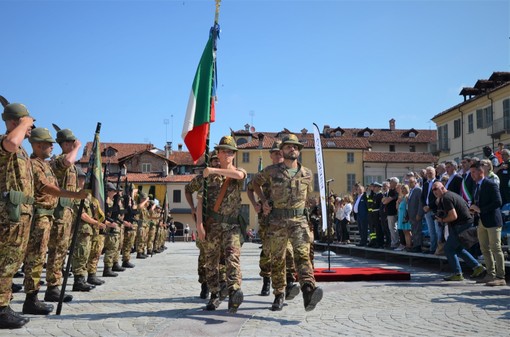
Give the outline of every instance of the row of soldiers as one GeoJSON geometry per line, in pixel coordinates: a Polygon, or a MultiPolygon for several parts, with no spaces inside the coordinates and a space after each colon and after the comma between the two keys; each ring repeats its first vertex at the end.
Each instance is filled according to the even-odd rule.
{"type": "MultiPolygon", "coordinates": [[[[313,310],[322,297],[322,289],[316,286],[314,277],[312,260],[313,234],[310,230],[306,209],[307,196],[312,190],[313,176],[310,170],[302,166],[298,161],[299,153],[303,146],[294,135],[288,135],[280,143],[276,143],[271,150],[271,157],[274,163],[255,176],[248,188],[250,198],[259,216],[261,230],[268,232],[263,237],[260,265],[263,284],[261,295],[268,297],[271,279],[275,297],[272,307],[273,311],[282,310],[285,299],[291,300],[302,291],[306,311],[313,310]],[[300,285],[294,284],[296,272],[300,285]]],[[[240,252],[244,236],[244,220],[240,214],[241,204],[240,193],[247,175],[245,170],[235,167],[233,162],[237,147],[234,137],[226,136],[221,138],[211,158],[210,165],[186,187],[186,197],[197,223],[200,253],[199,260],[199,281],[202,285],[200,297],[205,299],[209,290],[211,294],[205,310],[216,310],[224,299],[229,295],[228,310],[234,314],[245,298],[241,288],[240,252]],[[194,205],[192,193],[198,191],[198,205],[194,205]],[[202,188],[205,178],[207,189],[202,188]]]]}
{"type": "MultiPolygon", "coordinates": [[[[60,301],[64,262],[70,245],[74,221],[77,216],[77,203],[83,200],[83,210],[80,216],[76,246],[71,256],[74,278],[73,291],[88,291],[105,282],[96,277],[97,266],[101,253],[105,247],[105,264],[103,276],[118,276],[115,272],[134,267],[129,261],[132,247],[136,246],[138,258],[146,258],[145,251],[158,251],[163,247],[166,231],[159,215],[162,211],[154,206],[149,207],[149,198],[140,192],[140,201],[136,206],[133,200],[134,195],[124,197],[126,208],[120,205],[121,195],[111,183],[108,187],[107,221],[100,214],[100,205],[94,203],[88,190],[84,189],[85,175],[74,163],[81,143],[69,129],[59,130],[55,141],[47,128],[36,128],[27,108],[22,103],[5,104],[2,116],[6,126],[6,133],[0,137],[0,329],[20,328],[29,322],[28,318],[13,310],[9,305],[12,298],[13,278],[23,262],[25,299],[22,314],[48,315],[54,306],[38,299],[38,294],[42,283],[41,278],[45,262],[47,289],[43,300],[49,302],[60,301]],[[58,143],[63,152],[48,161],[52,153],[54,143],[58,143]],[[21,144],[28,137],[33,153],[29,156],[21,144]],[[156,227],[162,227],[156,239],[156,227]],[[118,263],[122,251],[122,266],[118,263]]],[[[72,295],[63,294],[63,302],[72,301],[72,295]]]]}

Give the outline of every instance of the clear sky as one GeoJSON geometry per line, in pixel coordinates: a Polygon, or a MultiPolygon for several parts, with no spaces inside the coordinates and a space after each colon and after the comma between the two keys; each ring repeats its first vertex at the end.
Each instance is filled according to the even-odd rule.
{"type": "MultiPolygon", "coordinates": [[[[413,1],[223,0],[220,9],[221,36],[218,45],[218,84],[217,122],[212,125],[211,144],[217,143],[220,137],[250,124],[258,131],[279,131],[285,128],[298,133],[303,127],[312,132],[312,123],[349,128],[357,127],[386,128],[390,119],[395,118],[397,128],[435,128],[430,118],[464,99],[458,94],[463,86],[473,86],[478,79],[486,79],[495,71],[510,71],[510,1],[471,0],[413,1]]],[[[214,0],[110,1],[50,1],[0,0],[0,93],[12,102],[24,102],[37,120],[36,125],[51,128],[51,123],[73,130],[83,142],[91,141],[97,121],[102,123],[101,140],[105,142],[150,142],[162,149],[166,141],[172,141],[174,150],[182,141],[180,136],[193,77],[214,19],[214,0]]]]}

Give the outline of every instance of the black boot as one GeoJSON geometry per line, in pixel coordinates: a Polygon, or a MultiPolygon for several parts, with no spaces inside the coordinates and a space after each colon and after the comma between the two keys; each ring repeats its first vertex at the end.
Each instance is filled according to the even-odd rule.
{"type": "Polygon", "coordinates": [[[274,311],[281,311],[283,307],[284,301],[284,295],[283,293],[275,296],[275,299],[272,305],[271,310],[274,311]]]}
{"type": "Polygon", "coordinates": [[[11,289],[12,293],[17,293],[21,291],[22,287],[22,285],[18,284],[12,283],[11,289]]]}
{"type": "Polygon", "coordinates": [[[226,283],[225,282],[221,282],[220,285],[219,300],[222,301],[226,299],[229,294],[229,291],[226,283]]]}
{"type": "Polygon", "coordinates": [[[72,290],[75,291],[88,292],[93,289],[95,288],[95,286],[90,284],[86,283],[85,278],[84,276],[76,276],[75,274],[74,278],[74,282],[72,290]]]}
{"type": "Polygon", "coordinates": [[[209,301],[207,305],[206,306],[206,310],[208,311],[212,311],[216,310],[219,306],[221,302],[221,301],[219,298],[219,294],[217,293],[211,293],[211,296],[209,301]]]}
{"type": "Polygon", "coordinates": [[[125,271],[125,268],[121,266],[118,262],[116,262],[113,264],[112,271],[117,272],[121,272],[125,271]]]}
{"type": "Polygon", "coordinates": [[[201,288],[200,297],[202,299],[207,299],[209,294],[209,290],[206,282],[204,282],[201,284],[201,288]]]}
{"type": "Polygon", "coordinates": [[[293,299],[299,294],[300,290],[299,285],[291,281],[286,281],[288,282],[285,291],[285,300],[291,300],[293,299]]]}
{"type": "Polygon", "coordinates": [[[263,277],[263,286],[260,295],[263,296],[269,296],[270,292],[270,286],[271,280],[270,282],[270,277],[263,277]]]}
{"type": "Polygon", "coordinates": [[[53,305],[49,304],[40,301],[37,297],[38,291],[28,294],[26,294],[26,298],[23,307],[22,312],[25,314],[43,315],[47,315],[52,312],[54,308],[53,305]]]}
{"type": "Polygon", "coordinates": [[[105,281],[98,278],[94,272],[93,274],[89,274],[87,278],[87,283],[94,285],[99,286],[105,283],[105,281]]]}
{"type": "Polygon", "coordinates": [[[12,310],[9,306],[0,307],[0,329],[15,329],[23,327],[27,323],[29,322],[29,319],[20,315],[12,310]]]}
{"type": "Polygon", "coordinates": [[[321,288],[317,287],[314,288],[311,284],[307,283],[305,283],[302,288],[303,296],[305,311],[312,311],[318,303],[319,303],[323,296],[323,292],[321,288]]]}
{"type": "MultiPolygon", "coordinates": [[[[61,291],[58,286],[48,286],[48,287],[45,293],[44,300],[44,301],[51,302],[59,302],[60,298],[60,295],[61,291]]],[[[73,299],[72,295],[66,294],[64,294],[63,301],[64,302],[69,302],[73,299]]]]}
{"type": "Polygon", "coordinates": [[[145,254],[141,253],[137,253],[137,254],[136,258],[139,259],[146,259],[147,257],[145,254]]]}
{"type": "Polygon", "coordinates": [[[122,267],[129,268],[133,268],[136,266],[128,261],[123,261],[122,266],[122,267]]]}
{"type": "Polygon", "coordinates": [[[238,308],[242,303],[244,299],[244,297],[243,293],[241,289],[236,290],[230,291],[229,296],[229,300],[228,309],[229,313],[236,313],[238,309],[238,308]]]}
{"type": "Polygon", "coordinates": [[[105,267],[103,273],[102,277],[117,277],[118,275],[117,273],[113,272],[111,268],[109,268],[105,267]]]}

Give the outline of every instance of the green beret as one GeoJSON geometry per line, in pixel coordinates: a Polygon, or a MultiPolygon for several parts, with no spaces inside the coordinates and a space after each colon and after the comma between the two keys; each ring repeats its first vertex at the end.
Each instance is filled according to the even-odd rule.
{"type": "Polygon", "coordinates": [[[4,110],[2,114],[2,119],[3,121],[12,120],[18,119],[22,117],[29,116],[29,112],[25,105],[18,103],[10,103],[4,107],[4,110]]]}
{"type": "Polygon", "coordinates": [[[77,139],[73,133],[70,129],[62,129],[57,132],[56,142],[59,143],[66,141],[74,141],[77,139]]]}
{"type": "Polygon", "coordinates": [[[221,149],[225,149],[230,150],[237,151],[237,145],[234,138],[231,136],[225,136],[221,138],[220,143],[214,148],[218,151],[221,149]]]}
{"type": "Polygon", "coordinates": [[[298,139],[296,135],[292,134],[288,134],[282,139],[282,143],[278,146],[281,150],[285,144],[290,144],[297,145],[299,150],[301,150],[304,146],[298,139]]]}
{"type": "Polygon", "coordinates": [[[37,128],[32,129],[31,134],[29,138],[29,143],[44,142],[55,143],[55,141],[52,137],[48,129],[39,127],[37,128]]]}

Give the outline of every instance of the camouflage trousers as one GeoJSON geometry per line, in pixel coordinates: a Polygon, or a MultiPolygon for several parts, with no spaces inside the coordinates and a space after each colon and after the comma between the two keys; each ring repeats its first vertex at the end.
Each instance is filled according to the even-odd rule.
{"type": "MultiPolygon", "coordinates": [[[[262,277],[271,277],[271,259],[270,246],[268,238],[266,234],[268,226],[267,223],[259,223],[259,237],[261,238],[262,246],[262,250],[260,254],[259,265],[260,271],[259,275],[262,277]]],[[[287,244],[285,260],[286,260],[286,270],[287,280],[295,281],[295,272],[293,252],[292,246],[289,241],[287,244]]]]}
{"type": "Polygon", "coordinates": [[[120,242],[120,231],[115,233],[110,233],[105,236],[104,243],[105,254],[104,255],[104,268],[112,268],[114,263],[118,261],[119,250],[120,242]],[[114,257],[117,256],[117,259],[114,257]]]}
{"type": "Polygon", "coordinates": [[[157,227],[155,224],[151,224],[148,228],[147,245],[147,250],[148,252],[152,252],[154,248],[154,244],[156,235],[157,227]]]}
{"type": "Polygon", "coordinates": [[[131,255],[131,250],[135,243],[135,241],[137,234],[137,229],[135,226],[133,230],[125,231],[124,236],[124,238],[122,246],[122,262],[126,262],[130,261],[131,255]]]}
{"type": "Polygon", "coordinates": [[[220,290],[220,265],[222,254],[224,254],[226,273],[226,280],[228,288],[231,291],[240,289],[242,280],[242,276],[240,262],[241,245],[240,241],[241,233],[239,224],[213,223],[208,228],[206,238],[204,244],[206,259],[206,267],[207,285],[212,293],[218,293],[220,290]]]}
{"type": "Polygon", "coordinates": [[[2,222],[0,222],[0,306],[6,306],[10,303],[12,282],[14,274],[16,273],[22,264],[29,239],[31,220],[31,215],[27,214],[22,214],[20,217],[19,222],[11,222],[7,219],[3,219],[3,215],[0,215],[2,222]]]}
{"type": "Polygon", "coordinates": [[[308,283],[315,287],[315,281],[312,264],[310,260],[310,249],[311,235],[308,223],[305,217],[297,217],[288,219],[271,218],[270,221],[267,235],[269,239],[271,259],[271,278],[275,296],[285,292],[286,282],[285,261],[286,247],[289,240],[293,248],[294,261],[300,284],[308,283]]]}
{"type": "Polygon", "coordinates": [[[73,213],[71,209],[66,207],[63,212],[63,215],[61,219],[56,219],[53,223],[53,225],[50,230],[50,234],[48,246],[48,254],[46,266],[46,280],[48,286],[60,286],[62,283],[62,271],[67,253],[70,244],[72,221],[73,223],[73,213]]]}
{"type": "Polygon", "coordinates": [[[165,238],[168,237],[168,233],[167,229],[161,227],[160,226],[158,231],[157,229],[156,247],[154,248],[158,249],[164,246],[165,242],[165,238]]]}
{"type": "Polygon", "coordinates": [[[90,254],[92,234],[81,232],[78,235],[72,258],[72,264],[73,274],[76,276],[82,276],[87,277],[87,263],[90,254]]]}
{"type": "Polygon", "coordinates": [[[31,229],[24,262],[24,271],[25,275],[24,282],[24,291],[28,294],[39,291],[41,277],[48,247],[50,232],[53,222],[53,215],[35,215],[35,221],[32,229],[31,229]]]}
{"type": "Polygon", "coordinates": [[[98,262],[103,250],[104,246],[105,239],[105,235],[99,234],[99,230],[94,229],[94,233],[91,239],[91,245],[89,257],[87,263],[87,270],[88,274],[95,274],[97,271],[98,262]]]}
{"type": "Polygon", "coordinates": [[[148,230],[148,225],[146,224],[140,225],[139,223],[138,227],[136,239],[136,252],[139,253],[145,253],[145,250],[147,246],[148,230]]]}
{"type": "Polygon", "coordinates": [[[205,246],[202,241],[196,240],[196,245],[199,250],[198,263],[198,282],[202,284],[202,283],[206,282],[207,279],[206,274],[206,265],[205,246]]]}

